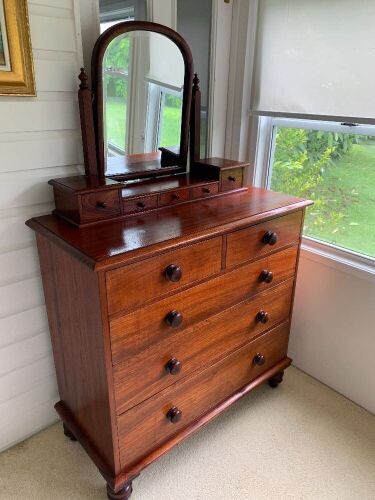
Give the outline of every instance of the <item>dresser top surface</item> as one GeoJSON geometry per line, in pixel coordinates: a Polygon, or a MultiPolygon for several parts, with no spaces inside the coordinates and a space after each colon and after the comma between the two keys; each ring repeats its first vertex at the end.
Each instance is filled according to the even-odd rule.
{"type": "Polygon", "coordinates": [[[271,218],[308,206],[311,202],[279,193],[271,192],[260,188],[248,187],[246,191],[171,207],[152,213],[136,216],[122,220],[104,222],[83,228],[76,227],[54,215],[40,216],[27,221],[27,225],[68,250],[96,270],[116,266],[142,258],[150,254],[160,252],[222,233],[229,230],[233,230],[271,218]]]}

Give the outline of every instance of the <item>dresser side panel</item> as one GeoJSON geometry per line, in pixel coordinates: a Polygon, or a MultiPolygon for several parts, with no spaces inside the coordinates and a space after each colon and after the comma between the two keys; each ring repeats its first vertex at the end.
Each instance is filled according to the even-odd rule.
{"type": "Polygon", "coordinates": [[[103,304],[101,304],[99,276],[87,266],[41,235],[37,235],[38,250],[53,349],[60,396],[61,400],[74,417],[75,421],[114,474],[119,471],[117,428],[113,425],[112,402],[112,394],[110,390],[111,376],[106,364],[106,346],[103,329],[105,325],[102,318],[103,304]]]}

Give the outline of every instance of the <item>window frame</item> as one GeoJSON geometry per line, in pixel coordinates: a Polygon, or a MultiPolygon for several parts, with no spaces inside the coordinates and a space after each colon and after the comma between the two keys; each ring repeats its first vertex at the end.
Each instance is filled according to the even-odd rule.
{"type": "MultiPolygon", "coordinates": [[[[371,135],[375,137],[375,125],[354,124],[355,126],[336,122],[280,117],[258,116],[258,129],[253,184],[258,187],[270,189],[270,184],[272,173],[272,166],[276,142],[275,139],[277,127],[294,128],[313,130],[347,133],[354,133],[360,135],[371,135]]],[[[327,258],[342,264],[350,270],[362,271],[375,277],[375,258],[343,247],[308,236],[302,235],[302,250],[316,255],[316,257],[327,258]]]]}

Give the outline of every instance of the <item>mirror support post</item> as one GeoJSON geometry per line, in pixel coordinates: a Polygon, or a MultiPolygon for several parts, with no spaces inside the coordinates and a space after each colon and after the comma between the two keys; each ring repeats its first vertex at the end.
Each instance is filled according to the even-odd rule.
{"type": "Polygon", "coordinates": [[[98,170],[96,154],[95,132],[93,115],[92,100],[92,93],[88,86],[87,82],[88,78],[84,68],[82,68],[79,77],[80,82],[78,96],[80,115],[83,149],[84,158],[85,174],[89,176],[98,176],[98,170]]]}
{"type": "Polygon", "coordinates": [[[199,79],[197,73],[195,73],[193,81],[192,102],[191,108],[190,129],[190,161],[191,165],[200,160],[200,141],[201,129],[200,131],[201,123],[201,93],[199,85],[200,80],[199,79]]]}

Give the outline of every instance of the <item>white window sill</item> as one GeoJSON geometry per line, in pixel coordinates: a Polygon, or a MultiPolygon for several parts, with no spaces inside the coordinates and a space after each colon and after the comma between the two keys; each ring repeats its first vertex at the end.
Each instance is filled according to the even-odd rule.
{"type": "Polygon", "coordinates": [[[359,278],[367,280],[375,284],[375,259],[346,250],[337,247],[328,243],[324,243],[307,237],[302,237],[301,256],[307,259],[353,275],[359,278]]]}

